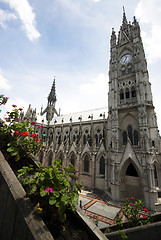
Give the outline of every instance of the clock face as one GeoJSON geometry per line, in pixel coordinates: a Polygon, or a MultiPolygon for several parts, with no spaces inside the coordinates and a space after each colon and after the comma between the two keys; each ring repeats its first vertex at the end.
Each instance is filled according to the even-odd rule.
{"type": "Polygon", "coordinates": [[[126,64],[131,61],[132,57],[130,54],[126,54],[122,56],[120,61],[122,65],[123,64],[126,64]]]}

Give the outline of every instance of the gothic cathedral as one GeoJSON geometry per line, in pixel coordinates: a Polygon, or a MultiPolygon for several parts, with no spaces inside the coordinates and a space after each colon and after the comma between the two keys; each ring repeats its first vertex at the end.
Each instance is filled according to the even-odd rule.
{"type": "MultiPolygon", "coordinates": [[[[56,101],[55,84],[55,80],[48,98],[48,104],[46,109],[41,111],[41,118],[46,114],[47,125],[42,119],[42,128],[37,130],[39,136],[46,146],[46,151],[42,151],[38,154],[37,159],[46,166],[51,165],[53,160],[59,158],[66,167],[70,162],[74,165],[77,172],[78,179],[83,182],[84,186],[88,189],[98,190],[103,192],[109,198],[115,201],[121,201],[123,198],[132,196],[142,199],[147,207],[152,210],[161,211],[161,140],[157,125],[156,115],[154,109],[145,55],[141,37],[139,24],[135,18],[132,23],[128,22],[124,11],[122,23],[117,37],[113,28],[110,42],[111,50],[109,73],[108,110],[107,108],[71,114],[62,115],[56,111],[55,106],[56,101]]],[[[36,118],[36,112],[29,108],[25,116],[35,120],[36,118]]]]}

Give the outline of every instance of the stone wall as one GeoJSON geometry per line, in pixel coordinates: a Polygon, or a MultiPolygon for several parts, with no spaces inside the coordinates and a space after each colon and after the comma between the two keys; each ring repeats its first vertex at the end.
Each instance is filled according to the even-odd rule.
{"type": "Polygon", "coordinates": [[[33,214],[33,207],[31,201],[25,197],[25,192],[21,185],[12,171],[12,170],[4,158],[0,151],[0,239],[5,240],[53,240],[53,238],[40,217],[33,214]]]}

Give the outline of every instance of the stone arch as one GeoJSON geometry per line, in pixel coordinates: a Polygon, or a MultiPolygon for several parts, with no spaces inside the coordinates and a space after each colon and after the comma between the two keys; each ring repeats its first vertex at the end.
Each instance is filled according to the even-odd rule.
{"type": "Polygon", "coordinates": [[[142,177],[141,172],[136,163],[130,158],[128,158],[121,167],[119,176],[120,190],[120,200],[127,197],[132,197],[138,198],[143,200],[143,194],[142,181],[142,177]]]}

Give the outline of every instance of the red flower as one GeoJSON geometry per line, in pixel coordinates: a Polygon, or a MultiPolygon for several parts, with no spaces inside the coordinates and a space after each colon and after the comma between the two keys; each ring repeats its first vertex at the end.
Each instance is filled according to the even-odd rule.
{"type": "Polygon", "coordinates": [[[147,217],[146,215],[142,215],[145,220],[147,217]]]}
{"type": "Polygon", "coordinates": [[[22,132],[21,135],[23,136],[27,135],[25,136],[29,136],[29,134],[26,130],[25,132],[22,132]]]}
{"type": "Polygon", "coordinates": [[[17,109],[21,111],[24,109],[22,108],[17,109]]]}
{"type": "Polygon", "coordinates": [[[12,107],[16,107],[18,106],[13,104],[12,107]]]}
{"type": "Polygon", "coordinates": [[[36,141],[40,141],[41,140],[37,138],[33,139],[36,141]]]}
{"type": "Polygon", "coordinates": [[[42,148],[46,149],[45,145],[44,147],[43,145],[42,148]]]}
{"type": "Polygon", "coordinates": [[[36,137],[37,139],[37,134],[33,133],[35,134],[31,134],[30,137],[36,137]]]}
{"type": "Polygon", "coordinates": [[[19,132],[18,131],[14,131],[15,136],[16,135],[19,135],[19,132]]]}
{"type": "Polygon", "coordinates": [[[148,209],[146,208],[142,209],[147,213],[148,213],[148,209]]]}

